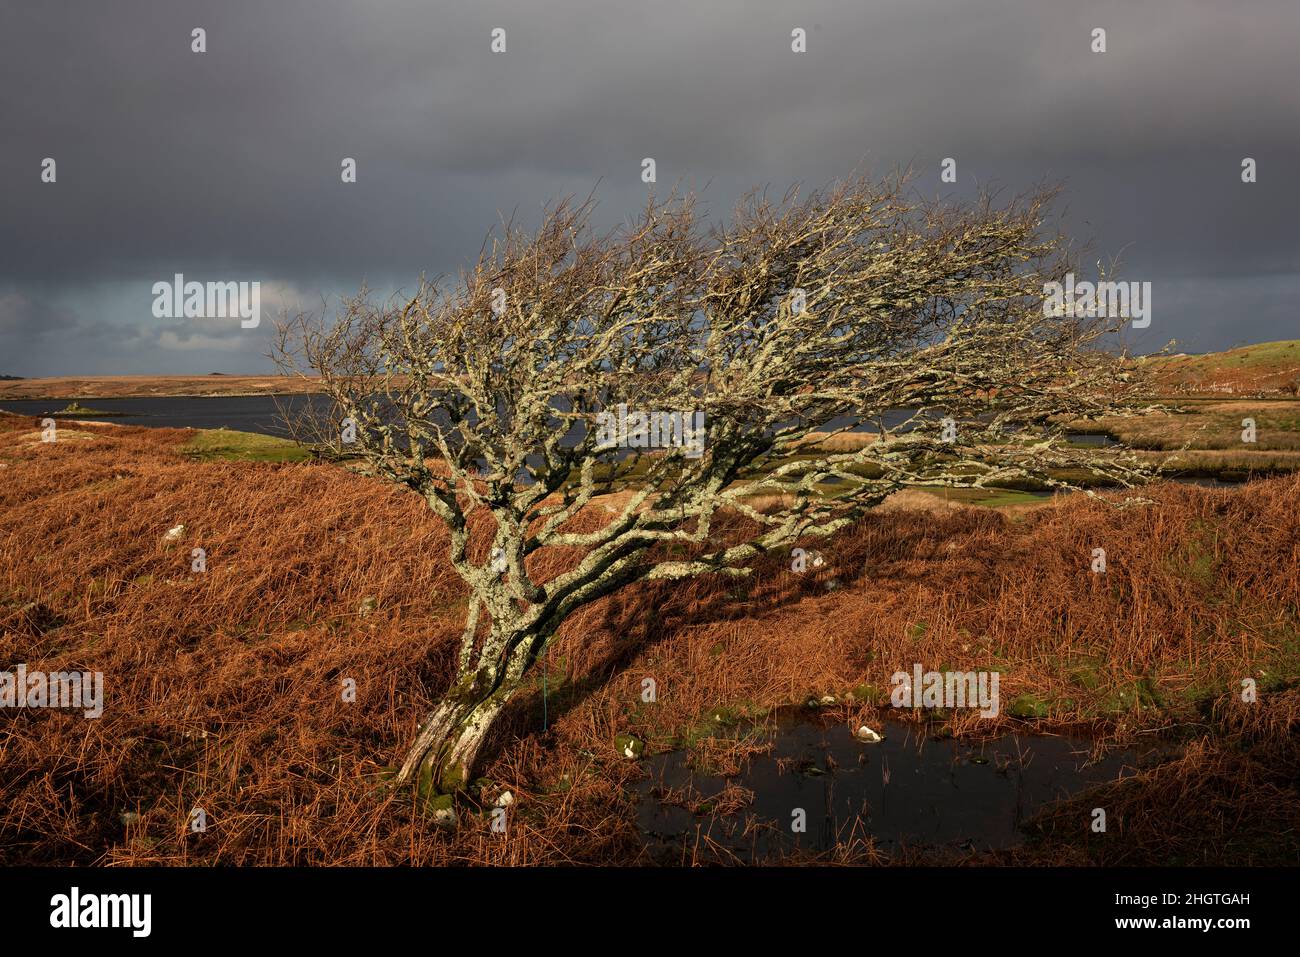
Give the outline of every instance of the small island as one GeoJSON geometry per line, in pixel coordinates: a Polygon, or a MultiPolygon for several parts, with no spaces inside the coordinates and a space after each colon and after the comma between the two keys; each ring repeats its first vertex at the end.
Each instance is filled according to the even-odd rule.
{"type": "Polygon", "coordinates": [[[84,407],[74,401],[61,410],[49,413],[50,417],[90,418],[120,417],[127,414],[123,412],[100,410],[84,407]]]}

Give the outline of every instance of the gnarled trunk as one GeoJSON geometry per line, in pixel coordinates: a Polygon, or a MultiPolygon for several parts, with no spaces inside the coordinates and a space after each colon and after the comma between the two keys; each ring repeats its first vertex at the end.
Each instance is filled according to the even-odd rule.
{"type": "Polygon", "coordinates": [[[415,741],[405,757],[397,778],[399,784],[414,782],[422,793],[445,793],[465,789],[476,767],[482,746],[494,721],[506,704],[509,694],[504,688],[498,687],[482,698],[453,689],[426,718],[415,741]]]}
{"type": "Polygon", "coordinates": [[[508,635],[496,635],[489,639],[490,658],[499,653],[501,664],[481,665],[476,671],[462,670],[460,677],[421,725],[415,741],[407,753],[396,779],[398,785],[413,783],[421,794],[448,793],[465,789],[473,778],[483,746],[494,722],[522,683],[523,675],[544,640],[539,633],[516,632],[508,635]]]}

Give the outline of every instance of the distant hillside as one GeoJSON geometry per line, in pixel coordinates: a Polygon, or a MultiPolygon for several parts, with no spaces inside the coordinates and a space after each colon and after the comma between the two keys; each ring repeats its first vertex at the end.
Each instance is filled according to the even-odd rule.
{"type": "Polygon", "coordinates": [[[92,399],[160,396],[198,396],[303,393],[316,391],[315,383],[301,378],[271,375],[251,376],[215,374],[188,376],[91,376],[0,380],[0,400],[43,399],[92,399]]]}
{"type": "Polygon", "coordinates": [[[1138,361],[1152,363],[1157,379],[1168,392],[1179,394],[1236,395],[1300,395],[1300,340],[1283,340],[1245,346],[1227,351],[1197,355],[1188,354],[1152,357],[1138,361]]]}

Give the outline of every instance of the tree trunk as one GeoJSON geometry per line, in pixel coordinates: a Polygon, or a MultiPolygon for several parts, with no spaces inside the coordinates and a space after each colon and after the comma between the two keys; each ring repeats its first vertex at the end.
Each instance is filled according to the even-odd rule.
{"type": "Polygon", "coordinates": [[[481,749],[493,722],[508,701],[509,693],[504,687],[497,687],[481,698],[453,689],[426,718],[414,743],[405,757],[397,778],[398,785],[414,782],[421,794],[446,793],[466,789],[476,767],[481,749]]]}
{"type": "MultiPolygon", "coordinates": [[[[415,741],[406,755],[396,778],[396,785],[413,784],[419,794],[449,793],[466,789],[473,780],[482,749],[494,722],[523,683],[524,675],[552,632],[534,622],[527,626],[501,624],[487,637],[475,671],[463,644],[457,681],[421,725],[415,741]]],[[[466,636],[472,640],[477,618],[475,613],[466,625],[466,636]]]]}
{"type": "Polygon", "coordinates": [[[543,637],[534,630],[503,630],[489,637],[477,671],[470,671],[467,660],[457,681],[434,710],[427,716],[397,776],[397,785],[414,783],[420,793],[448,793],[465,789],[473,779],[481,750],[495,720],[518,689],[543,637]],[[482,665],[484,658],[498,663],[482,665]]]}

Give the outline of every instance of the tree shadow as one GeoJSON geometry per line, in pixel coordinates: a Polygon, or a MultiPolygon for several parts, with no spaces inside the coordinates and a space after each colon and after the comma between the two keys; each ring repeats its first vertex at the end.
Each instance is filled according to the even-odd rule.
{"type": "MultiPolygon", "coordinates": [[[[941,515],[904,511],[870,514],[831,538],[807,547],[822,553],[824,564],[795,573],[789,553],[771,554],[753,564],[751,576],[738,580],[715,575],[674,582],[635,583],[604,599],[607,650],[579,676],[524,693],[508,704],[487,742],[492,754],[511,739],[548,729],[577,708],[648,649],[686,628],[766,616],[836,589],[849,588],[869,578],[875,587],[916,581],[927,577],[915,564],[952,560],[947,544],[963,536],[982,535],[1003,525],[1005,518],[994,512],[962,509],[941,515]]],[[[545,654],[535,667],[548,667],[545,654]]]]}

